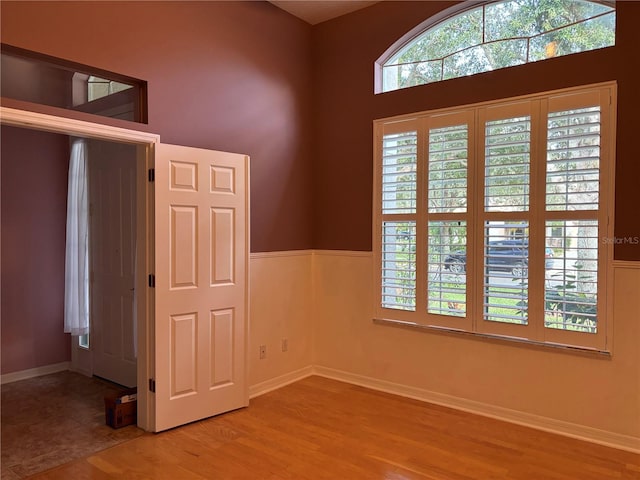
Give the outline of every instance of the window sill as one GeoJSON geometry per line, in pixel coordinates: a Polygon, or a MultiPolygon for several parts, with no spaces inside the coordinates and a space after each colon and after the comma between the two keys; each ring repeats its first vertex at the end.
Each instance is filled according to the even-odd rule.
{"type": "Polygon", "coordinates": [[[373,324],[403,328],[425,332],[464,337],[475,340],[487,341],[529,348],[538,348],[543,350],[582,355],[594,358],[611,359],[612,355],[610,351],[599,350],[590,348],[551,343],[547,343],[520,338],[491,334],[471,332],[449,328],[390,319],[373,318],[373,324]]]}

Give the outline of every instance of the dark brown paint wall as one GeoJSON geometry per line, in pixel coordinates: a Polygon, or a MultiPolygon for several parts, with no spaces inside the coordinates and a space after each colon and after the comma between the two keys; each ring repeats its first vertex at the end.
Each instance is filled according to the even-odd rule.
{"type": "MultiPolygon", "coordinates": [[[[640,179],[640,161],[637,148],[638,114],[640,107],[637,74],[632,71],[638,64],[640,37],[640,2],[617,2],[617,43],[615,47],[573,55],[506,69],[378,95],[373,95],[373,64],[399,38],[426,19],[455,4],[451,2],[383,2],[314,27],[313,34],[315,92],[314,97],[314,121],[315,243],[318,248],[329,249],[371,250],[372,170],[373,145],[372,124],[374,119],[413,112],[466,104],[598,82],[614,80],[618,82],[618,114],[615,229],[616,238],[640,237],[640,223],[638,213],[638,183],[640,179]]],[[[615,258],[622,260],[640,260],[640,245],[622,244],[615,247],[615,258]]]]}
{"type": "Polygon", "coordinates": [[[1,334],[1,370],[2,374],[53,364],[70,360],[70,336],[63,333],[66,210],[69,151],[69,137],[49,133],[3,126],[1,130],[1,154],[0,158],[1,178],[1,297],[0,302],[1,334]]]}
{"type": "Polygon", "coordinates": [[[141,79],[148,81],[149,121],[148,130],[160,134],[162,142],[248,154],[251,158],[251,250],[255,252],[312,248],[312,191],[310,147],[311,81],[310,56],[311,26],[264,2],[4,2],[0,4],[2,42],[141,79]]]}
{"type": "MultiPolygon", "coordinates": [[[[252,252],[309,248],[371,250],[373,120],[397,114],[465,104],[616,79],[619,89],[617,147],[615,234],[620,238],[640,236],[635,185],[640,177],[640,162],[636,159],[637,113],[640,106],[635,69],[640,41],[640,2],[618,2],[617,46],[584,53],[380,95],[373,95],[373,63],[390,45],[422,21],[456,3],[452,2],[385,2],[312,27],[264,2],[2,2],[2,41],[149,81],[149,131],[158,132],[164,142],[246,153],[252,156],[251,175],[252,252]]],[[[621,260],[640,260],[640,245],[617,244],[614,256],[621,260]]]]}

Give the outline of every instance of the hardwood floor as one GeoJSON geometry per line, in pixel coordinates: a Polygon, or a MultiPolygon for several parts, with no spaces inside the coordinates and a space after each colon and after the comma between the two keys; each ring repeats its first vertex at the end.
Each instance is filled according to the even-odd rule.
{"type": "Polygon", "coordinates": [[[492,479],[571,480],[640,479],[640,455],[584,442],[318,377],[310,377],[252,400],[250,407],[158,434],[148,434],[33,477],[39,479],[239,479],[298,480],[310,479],[369,480],[488,480],[492,479]]]}

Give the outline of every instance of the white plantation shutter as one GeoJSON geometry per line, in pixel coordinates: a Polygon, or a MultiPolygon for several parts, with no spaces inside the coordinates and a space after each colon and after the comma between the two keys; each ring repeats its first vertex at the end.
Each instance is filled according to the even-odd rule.
{"type": "Polygon", "coordinates": [[[428,223],[428,269],[429,273],[428,290],[428,313],[455,316],[465,316],[467,307],[466,256],[466,246],[467,230],[466,221],[433,221],[428,223]]]}
{"type": "MultiPolygon", "coordinates": [[[[455,114],[437,118],[430,122],[428,133],[427,190],[427,209],[428,217],[427,226],[427,313],[440,316],[435,322],[441,323],[450,321],[441,317],[466,317],[468,300],[467,295],[467,265],[469,193],[468,187],[470,154],[469,150],[470,118],[459,114],[455,114]]],[[[460,328],[461,324],[459,320],[454,320],[448,324],[460,328]]]]}
{"type": "Polygon", "coordinates": [[[416,220],[417,198],[417,131],[407,131],[384,135],[382,140],[381,209],[383,218],[381,236],[382,263],[381,268],[381,306],[390,309],[414,311],[416,307],[416,220]]]}
{"type": "Polygon", "coordinates": [[[416,212],[417,188],[417,131],[384,136],[383,145],[382,188],[382,214],[404,214],[416,212]]]}
{"type": "Polygon", "coordinates": [[[553,260],[553,267],[545,283],[545,327],[557,329],[590,333],[597,333],[598,251],[598,223],[594,220],[561,220],[563,221],[546,221],[547,241],[558,246],[554,249],[556,253],[553,260]]]}
{"type": "Polygon", "coordinates": [[[415,310],[416,304],[416,233],[415,222],[383,222],[383,244],[382,264],[382,307],[404,310],[415,310]]]}
{"type": "Polygon", "coordinates": [[[482,322],[479,326],[481,331],[527,337],[530,333],[521,327],[529,324],[529,271],[530,229],[532,125],[531,112],[534,108],[532,102],[523,102],[513,106],[497,107],[483,112],[482,118],[491,114],[483,123],[483,146],[484,158],[482,204],[484,205],[481,254],[482,277],[479,289],[482,298],[481,313],[482,322]]]}
{"type": "Polygon", "coordinates": [[[548,218],[545,223],[546,243],[553,253],[552,268],[548,269],[545,284],[545,327],[549,329],[592,334],[598,334],[598,293],[601,276],[599,265],[599,234],[601,147],[601,105],[589,105],[581,108],[569,108],[549,112],[547,118],[547,145],[545,214],[548,218]]]}
{"type": "Polygon", "coordinates": [[[530,162],[531,121],[529,116],[503,119],[486,122],[485,145],[485,211],[489,212],[494,211],[502,212],[509,211],[527,211],[529,204],[530,178],[529,174],[530,162]]]}
{"type": "Polygon", "coordinates": [[[615,85],[605,84],[491,103],[376,121],[374,244],[376,263],[376,318],[540,342],[606,350],[610,322],[605,322],[605,291],[612,244],[603,238],[612,234],[610,224],[612,163],[614,147],[615,85]]]}
{"type": "Polygon", "coordinates": [[[431,129],[429,130],[428,186],[428,213],[443,213],[466,212],[467,202],[468,136],[468,126],[465,124],[431,129]]]}
{"type": "Polygon", "coordinates": [[[546,183],[546,210],[597,210],[599,197],[600,122],[600,108],[593,107],[549,113],[548,120],[547,164],[546,183]]]}
{"type": "Polygon", "coordinates": [[[527,304],[528,294],[528,233],[529,227],[527,223],[522,221],[510,222],[485,222],[483,266],[484,272],[483,290],[484,294],[483,309],[483,319],[489,321],[527,325],[528,321],[528,308],[527,304]]]}

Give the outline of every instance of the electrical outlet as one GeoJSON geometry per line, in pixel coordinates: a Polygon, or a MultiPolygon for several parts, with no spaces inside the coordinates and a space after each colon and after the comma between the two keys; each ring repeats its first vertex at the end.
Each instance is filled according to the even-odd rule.
{"type": "Polygon", "coordinates": [[[259,358],[261,359],[265,359],[266,357],[266,345],[261,345],[259,348],[259,358]]]}
{"type": "Polygon", "coordinates": [[[283,337],[281,346],[282,348],[282,352],[287,352],[288,350],[288,339],[283,337]]]}

